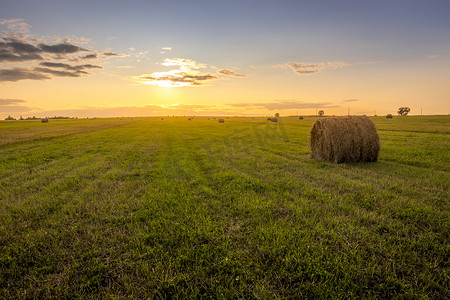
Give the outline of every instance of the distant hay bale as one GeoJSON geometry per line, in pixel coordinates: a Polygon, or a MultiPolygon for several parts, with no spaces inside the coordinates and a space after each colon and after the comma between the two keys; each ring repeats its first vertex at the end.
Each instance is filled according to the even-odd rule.
{"type": "Polygon", "coordinates": [[[267,120],[270,121],[273,119],[270,117],[268,117],[267,120]]]}
{"type": "Polygon", "coordinates": [[[301,116],[297,117],[301,120],[303,119],[303,116],[301,116]]]}
{"type": "Polygon", "coordinates": [[[192,120],[190,119],[192,118],[188,118],[188,121],[192,120]]]}
{"type": "Polygon", "coordinates": [[[164,118],[161,118],[161,120],[164,120],[164,118]]]}
{"type": "Polygon", "coordinates": [[[317,119],[311,129],[310,145],[311,147],[311,158],[321,161],[326,161],[334,163],[357,162],[373,162],[377,161],[380,148],[379,137],[375,125],[369,118],[362,116],[349,116],[345,117],[340,117],[317,119]]]}
{"type": "Polygon", "coordinates": [[[271,118],[271,122],[278,122],[277,118],[271,118]]]}
{"type": "Polygon", "coordinates": [[[219,119],[218,122],[220,123],[224,123],[224,119],[219,119]]]}
{"type": "Polygon", "coordinates": [[[392,114],[388,114],[387,113],[386,118],[393,118],[392,114]]]}
{"type": "Polygon", "coordinates": [[[44,118],[40,121],[43,123],[48,123],[49,122],[48,118],[44,118]]]}

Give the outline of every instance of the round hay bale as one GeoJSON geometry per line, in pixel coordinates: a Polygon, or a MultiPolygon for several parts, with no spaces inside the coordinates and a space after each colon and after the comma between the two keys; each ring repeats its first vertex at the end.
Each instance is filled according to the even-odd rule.
{"type": "Polygon", "coordinates": [[[388,114],[387,113],[386,118],[393,118],[392,114],[388,114]]]}
{"type": "Polygon", "coordinates": [[[268,121],[272,121],[270,120],[273,118],[269,117],[267,119],[268,121]]]}
{"type": "Polygon", "coordinates": [[[224,123],[224,119],[219,119],[218,122],[220,123],[224,123]]]}
{"type": "Polygon", "coordinates": [[[379,137],[375,125],[368,117],[360,116],[348,116],[346,117],[339,117],[320,119],[316,120],[311,129],[310,145],[311,147],[311,158],[321,161],[326,161],[334,163],[359,162],[373,162],[377,161],[380,148],[379,137]]]}
{"type": "Polygon", "coordinates": [[[303,118],[303,116],[299,116],[298,119],[302,120],[303,118]]]}
{"type": "Polygon", "coordinates": [[[49,121],[49,119],[48,118],[44,118],[40,121],[43,123],[48,123],[49,121]]]}
{"type": "Polygon", "coordinates": [[[271,118],[271,122],[277,122],[278,121],[277,118],[271,118]]]}

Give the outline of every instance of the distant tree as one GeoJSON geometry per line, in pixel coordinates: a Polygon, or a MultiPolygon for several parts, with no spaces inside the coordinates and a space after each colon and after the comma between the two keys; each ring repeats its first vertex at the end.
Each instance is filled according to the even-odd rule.
{"type": "Polygon", "coordinates": [[[318,111],[319,116],[323,116],[324,115],[324,111],[323,110],[319,110],[321,111],[318,111]]]}
{"type": "Polygon", "coordinates": [[[410,108],[408,107],[400,107],[397,113],[399,113],[397,114],[401,116],[405,116],[410,112],[410,108]]]}
{"type": "Polygon", "coordinates": [[[278,118],[280,115],[279,113],[276,113],[275,116],[276,117],[278,118]]]}
{"type": "Polygon", "coordinates": [[[5,117],[5,120],[16,120],[16,119],[10,116],[9,115],[6,119],[5,117]]]}

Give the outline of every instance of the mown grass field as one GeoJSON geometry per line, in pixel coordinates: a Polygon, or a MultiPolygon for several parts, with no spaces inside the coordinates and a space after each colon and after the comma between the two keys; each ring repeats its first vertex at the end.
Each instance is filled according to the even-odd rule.
{"type": "Polygon", "coordinates": [[[51,121],[47,124],[20,121],[0,122],[0,298],[247,298],[267,299],[276,298],[416,298],[449,299],[450,167],[450,116],[420,117],[410,116],[391,119],[373,118],[379,132],[382,149],[378,162],[334,165],[310,160],[308,147],[309,131],[315,118],[282,118],[280,123],[271,123],[262,118],[226,118],[223,125],[212,118],[141,118],[51,121]]]}

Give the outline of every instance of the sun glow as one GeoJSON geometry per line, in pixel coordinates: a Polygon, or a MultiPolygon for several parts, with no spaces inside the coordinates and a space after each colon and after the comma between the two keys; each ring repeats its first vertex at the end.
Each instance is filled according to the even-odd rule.
{"type": "Polygon", "coordinates": [[[176,102],[172,104],[163,104],[159,105],[160,107],[165,108],[169,108],[180,105],[180,103],[178,102],[176,102]]]}

